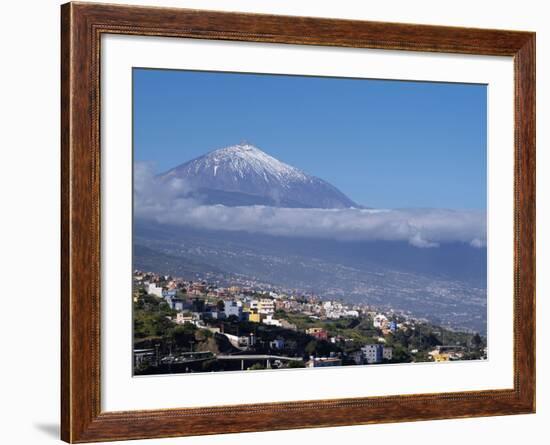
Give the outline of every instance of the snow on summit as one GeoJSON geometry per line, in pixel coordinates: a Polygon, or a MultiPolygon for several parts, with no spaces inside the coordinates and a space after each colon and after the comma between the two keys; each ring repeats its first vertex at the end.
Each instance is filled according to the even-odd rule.
{"type": "Polygon", "coordinates": [[[358,207],[355,203],[332,185],[321,179],[308,174],[269,155],[256,146],[246,143],[242,143],[218,149],[180,165],[159,176],[161,182],[179,178],[191,186],[195,197],[209,204],[221,204],[230,206],[253,205],[263,205],[281,207],[325,208],[341,208],[358,207]]]}
{"type": "Polygon", "coordinates": [[[247,143],[243,143],[216,150],[207,154],[204,158],[205,165],[213,167],[214,175],[220,166],[225,164],[233,171],[241,177],[243,177],[251,171],[259,175],[263,175],[267,181],[270,177],[274,177],[281,181],[290,180],[296,180],[307,181],[308,177],[305,173],[298,169],[282,162],[264,152],[258,148],[247,143]]]}

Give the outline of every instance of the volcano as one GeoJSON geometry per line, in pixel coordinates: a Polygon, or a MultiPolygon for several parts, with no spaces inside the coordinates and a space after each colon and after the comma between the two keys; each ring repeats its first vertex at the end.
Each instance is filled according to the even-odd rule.
{"type": "Polygon", "coordinates": [[[187,185],[193,196],[205,204],[219,204],[230,206],[262,205],[277,207],[338,209],[360,207],[337,188],[324,180],[308,174],[269,155],[257,147],[247,143],[243,143],[215,150],[178,166],[162,174],[157,178],[162,182],[181,180],[187,185]]]}

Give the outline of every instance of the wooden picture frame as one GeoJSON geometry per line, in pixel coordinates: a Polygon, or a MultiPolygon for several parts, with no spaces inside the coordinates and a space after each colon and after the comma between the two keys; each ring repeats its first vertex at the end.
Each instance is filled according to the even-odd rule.
{"type": "Polygon", "coordinates": [[[528,32],[476,29],[327,19],[82,3],[66,3],[61,8],[61,145],[62,149],[61,170],[62,233],[61,256],[61,333],[61,438],[70,443],[302,428],[530,413],[535,412],[535,34],[528,32]],[[105,33],[258,42],[506,56],[514,57],[515,89],[514,342],[514,389],[324,400],[125,412],[102,412],[100,401],[100,198],[100,37],[105,33]]]}

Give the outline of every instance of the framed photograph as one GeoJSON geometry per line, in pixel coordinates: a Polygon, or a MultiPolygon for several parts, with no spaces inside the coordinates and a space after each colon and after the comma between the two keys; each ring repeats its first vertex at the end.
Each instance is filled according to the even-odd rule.
{"type": "Polygon", "coordinates": [[[530,413],[535,412],[535,34],[524,32],[68,2],[62,6],[62,179],[62,439],[70,443],[530,413]]]}

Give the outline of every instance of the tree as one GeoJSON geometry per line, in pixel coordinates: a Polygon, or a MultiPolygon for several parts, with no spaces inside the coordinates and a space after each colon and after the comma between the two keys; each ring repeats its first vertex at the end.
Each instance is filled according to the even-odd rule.
{"type": "Polygon", "coordinates": [[[179,347],[190,347],[190,342],[195,340],[195,332],[197,329],[193,324],[186,323],[173,329],[171,333],[171,337],[175,343],[179,347]]]}
{"type": "Polygon", "coordinates": [[[401,346],[394,346],[393,349],[392,359],[391,361],[395,363],[411,362],[411,357],[410,353],[401,346]]]}
{"type": "Polygon", "coordinates": [[[206,341],[213,336],[212,332],[209,331],[205,329],[198,329],[195,333],[195,338],[198,342],[202,342],[206,341]]]}
{"type": "Polygon", "coordinates": [[[139,317],[135,316],[134,319],[134,337],[137,338],[143,338],[148,336],[147,327],[142,317],[139,317]]]}
{"type": "Polygon", "coordinates": [[[216,305],[218,311],[224,311],[225,309],[225,304],[224,300],[219,300],[216,305]]]}
{"type": "Polygon", "coordinates": [[[420,350],[425,349],[432,348],[438,345],[441,345],[441,341],[438,338],[436,334],[430,331],[426,333],[421,332],[417,330],[413,334],[410,339],[410,345],[420,350]]]}
{"type": "Polygon", "coordinates": [[[227,320],[228,322],[234,324],[239,322],[239,318],[235,315],[232,315],[227,318],[227,320]]]}
{"type": "Polygon", "coordinates": [[[256,363],[254,364],[247,369],[250,370],[260,370],[265,369],[265,365],[264,367],[261,363],[256,363]]]}
{"type": "Polygon", "coordinates": [[[471,341],[472,346],[477,349],[481,347],[483,343],[483,341],[481,337],[477,332],[472,338],[471,341]]]}
{"type": "Polygon", "coordinates": [[[409,347],[409,341],[410,335],[409,335],[405,332],[401,330],[398,330],[392,334],[392,342],[395,344],[399,344],[406,348],[409,347]]]}
{"type": "Polygon", "coordinates": [[[297,361],[293,360],[288,362],[288,368],[305,368],[305,365],[303,361],[297,361]]]}
{"type": "Polygon", "coordinates": [[[318,345],[316,340],[311,340],[305,347],[305,351],[308,356],[311,355],[315,355],[316,350],[318,345]]]}

